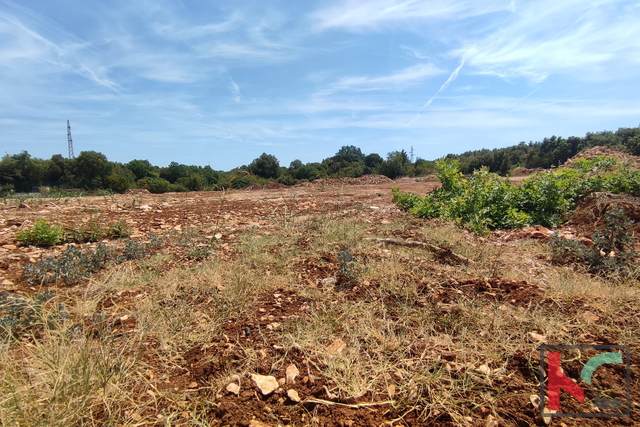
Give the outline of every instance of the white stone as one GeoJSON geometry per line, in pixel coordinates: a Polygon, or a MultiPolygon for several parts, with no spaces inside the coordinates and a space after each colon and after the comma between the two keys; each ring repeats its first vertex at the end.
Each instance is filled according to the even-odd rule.
{"type": "Polygon", "coordinates": [[[286,376],[286,380],[287,384],[294,384],[296,378],[299,374],[299,369],[293,364],[292,364],[287,367],[285,372],[286,376]]]}
{"type": "Polygon", "coordinates": [[[289,389],[287,393],[289,399],[295,403],[297,403],[301,400],[297,391],[293,389],[289,389]]]}
{"type": "Polygon", "coordinates": [[[263,395],[268,395],[272,393],[279,388],[279,384],[276,378],[272,376],[266,376],[255,374],[250,377],[255,383],[258,388],[259,388],[263,395]]]}
{"type": "Polygon", "coordinates": [[[239,385],[235,383],[230,383],[226,388],[226,390],[230,393],[237,395],[239,395],[240,389],[239,385]]]}

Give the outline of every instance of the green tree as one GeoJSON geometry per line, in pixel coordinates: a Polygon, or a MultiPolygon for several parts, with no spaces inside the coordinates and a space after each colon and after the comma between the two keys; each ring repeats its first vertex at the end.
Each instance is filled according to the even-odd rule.
{"type": "Polygon", "coordinates": [[[135,176],[136,181],[146,177],[158,177],[158,173],[153,165],[147,160],[142,160],[134,159],[125,165],[127,169],[131,171],[135,176]]]}
{"type": "Polygon", "coordinates": [[[365,170],[365,174],[369,174],[376,173],[378,167],[385,161],[379,154],[375,153],[371,153],[364,158],[365,170]]]}
{"type": "Polygon", "coordinates": [[[18,191],[29,192],[44,184],[49,166],[49,161],[32,157],[27,151],[23,151],[19,154],[13,155],[5,155],[0,162],[0,186],[11,185],[18,191]]]}
{"type": "Polygon", "coordinates": [[[80,155],[73,160],[73,168],[75,180],[80,187],[88,189],[96,189],[108,187],[107,177],[112,173],[113,165],[109,162],[104,154],[93,151],[82,151],[80,155]]]}
{"type": "Polygon", "coordinates": [[[320,177],[320,173],[316,167],[311,165],[303,165],[294,171],[294,177],[299,180],[312,181],[320,177]]]}
{"type": "Polygon", "coordinates": [[[190,173],[189,176],[180,178],[175,183],[183,186],[190,191],[201,191],[205,189],[206,182],[202,174],[195,172],[197,173],[190,173]]]}
{"type": "Polygon", "coordinates": [[[217,185],[220,179],[220,173],[212,169],[211,166],[207,165],[201,169],[199,173],[201,173],[205,181],[207,187],[211,187],[217,185]]]}
{"type": "Polygon", "coordinates": [[[176,162],[171,162],[167,168],[161,168],[160,173],[160,177],[170,182],[171,183],[175,183],[179,179],[183,177],[188,177],[188,168],[186,165],[180,164],[176,162]]]}
{"type": "Polygon", "coordinates": [[[70,160],[65,158],[60,154],[57,154],[52,156],[48,163],[47,169],[45,173],[45,180],[48,185],[59,187],[70,184],[73,178],[71,168],[71,164],[70,160]]]}
{"type": "Polygon", "coordinates": [[[640,156],[640,134],[637,135],[629,139],[627,143],[627,147],[630,153],[637,156],[640,156]]]}
{"type": "Polygon", "coordinates": [[[248,171],[254,175],[264,178],[269,179],[275,179],[279,177],[280,171],[280,167],[278,159],[275,156],[264,153],[259,157],[251,162],[248,167],[248,171]]]}
{"type": "Polygon", "coordinates": [[[289,169],[291,170],[295,170],[303,166],[303,164],[301,160],[297,159],[290,163],[289,169]]]}
{"type": "Polygon", "coordinates": [[[117,163],[113,165],[113,172],[108,176],[106,181],[108,188],[115,192],[120,193],[125,193],[136,181],[134,173],[126,167],[121,164],[117,163]]]}
{"type": "Polygon", "coordinates": [[[382,163],[379,167],[380,173],[392,179],[402,176],[406,176],[407,174],[408,167],[411,163],[409,158],[404,149],[400,151],[395,151],[388,153],[387,160],[382,163]]]}
{"type": "Polygon", "coordinates": [[[352,163],[364,161],[365,157],[360,148],[351,145],[341,147],[334,157],[335,161],[341,162],[352,163]]]}

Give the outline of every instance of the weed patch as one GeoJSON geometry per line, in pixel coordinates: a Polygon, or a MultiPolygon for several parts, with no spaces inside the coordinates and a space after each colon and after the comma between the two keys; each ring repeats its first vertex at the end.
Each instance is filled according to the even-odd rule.
{"type": "Polygon", "coordinates": [[[5,341],[9,338],[18,336],[36,329],[48,328],[50,329],[55,327],[56,323],[69,317],[64,304],[59,304],[52,313],[45,312],[45,304],[54,297],[48,290],[31,298],[4,292],[0,297],[0,340],[5,341]]]}
{"type": "Polygon", "coordinates": [[[31,229],[20,231],[16,236],[16,240],[25,245],[32,245],[44,247],[54,246],[62,242],[64,233],[62,228],[58,226],[52,225],[47,221],[42,219],[36,221],[31,229]]]}
{"type": "Polygon", "coordinates": [[[593,245],[588,247],[580,241],[563,239],[554,234],[549,244],[551,248],[553,261],[558,264],[577,263],[585,265],[591,272],[601,274],[610,274],[616,272],[627,276],[637,274],[637,267],[635,263],[636,254],[633,247],[633,235],[629,230],[633,224],[628,218],[624,211],[616,206],[612,206],[605,214],[605,226],[596,230],[593,236],[593,245]]]}
{"type": "Polygon", "coordinates": [[[47,257],[26,265],[23,269],[23,276],[30,285],[42,285],[62,281],[67,285],[77,284],[94,273],[104,268],[111,262],[118,264],[126,261],[140,259],[147,256],[156,243],[152,242],[146,244],[142,244],[135,240],[126,240],[124,248],[120,252],[110,249],[103,243],[99,243],[95,249],[82,249],[69,245],[59,257],[47,257]]]}

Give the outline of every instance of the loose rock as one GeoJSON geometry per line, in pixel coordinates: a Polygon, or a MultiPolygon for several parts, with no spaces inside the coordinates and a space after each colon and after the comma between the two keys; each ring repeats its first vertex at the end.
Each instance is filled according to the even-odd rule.
{"type": "Polygon", "coordinates": [[[300,401],[301,400],[297,391],[293,389],[289,389],[287,393],[287,395],[291,401],[295,403],[299,403],[300,401]]]}
{"type": "Polygon", "coordinates": [[[296,377],[299,375],[299,371],[296,365],[292,364],[287,367],[285,372],[286,376],[286,383],[289,384],[294,384],[295,382],[296,377]]]}
{"type": "Polygon", "coordinates": [[[239,395],[240,391],[240,387],[238,384],[234,383],[230,383],[226,388],[226,390],[230,393],[237,395],[239,395]]]}
{"type": "Polygon", "coordinates": [[[276,378],[272,376],[266,376],[255,374],[250,377],[255,383],[258,388],[259,388],[263,395],[268,395],[272,393],[279,388],[279,384],[276,378]]]}

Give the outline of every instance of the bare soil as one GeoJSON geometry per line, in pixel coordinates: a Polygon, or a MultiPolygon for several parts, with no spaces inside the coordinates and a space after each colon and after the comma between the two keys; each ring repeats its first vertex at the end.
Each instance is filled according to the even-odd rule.
{"type": "MultiPolygon", "coordinates": [[[[123,219],[133,231],[132,238],[146,241],[150,232],[169,237],[157,252],[170,255],[160,268],[167,271],[186,267],[199,262],[192,252],[216,239],[215,256],[222,260],[233,260],[237,255],[241,234],[256,232],[267,234],[318,214],[330,213],[337,217],[358,217],[367,222],[373,235],[420,240],[420,230],[426,220],[411,219],[405,229],[388,231],[385,227],[389,222],[408,216],[392,204],[390,188],[395,187],[421,195],[437,187],[439,183],[405,179],[394,182],[383,177],[366,177],[359,180],[348,179],[320,181],[291,188],[266,188],[220,192],[174,193],[159,195],[144,193],[98,197],[25,200],[22,206],[0,206],[0,290],[18,294],[31,295],[42,290],[26,283],[22,276],[23,267],[42,258],[62,253],[64,246],[44,249],[20,246],[15,240],[16,234],[41,218],[71,230],[92,220],[108,225],[123,219]],[[189,246],[179,242],[186,234],[190,239],[189,246]]],[[[293,425],[337,426],[426,425],[460,425],[444,413],[421,413],[396,409],[385,403],[390,396],[377,393],[343,401],[330,397],[327,391],[335,386],[303,352],[287,351],[278,344],[272,325],[296,322],[316,303],[290,289],[282,288],[266,293],[254,302],[253,310],[228,321],[222,327],[217,341],[191,347],[175,357],[171,368],[156,358],[161,343],[150,343],[141,358],[149,368],[148,379],[158,391],[189,392],[190,401],[215,399],[207,415],[210,425],[228,426],[293,425]],[[224,372],[232,372],[246,356],[245,348],[251,348],[261,358],[255,373],[283,378],[286,365],[295,364],[301,371],[294,389],[305,399],[298,405],[287,398],[288,384],[265,398],[250,383],[250,379],[242,378],[240,395],[216,391],[212,397],[209,385],[224,372]]],[[[437,263],[408,259],[406,263],[415,263],[411,276],[406,279],[420,284],[413,304],[433,308],[442,321],[443,333],[461,317],[455,305],[459,300],[496,302],[524,310],[547,305],[565,313],[575,313],[575,318],[587,311],[596,315],[602,314],[590,299],[548,300],[535,272],[527,281],[496,277],[466,277],[437,263]]],[[[470,426],[516,425],[545,425],[529,398],[538,392],[535,362],[529,354],[518,353],[506,361],[506,374],[486,383],[486,388],[499,387],[505,391],[494,414],[485,406],[473,407],[470,426]],[[497,424],[491,424],[495,414],[502,420],[497,424]]],[[[634,199],[600,195],[583,201],[567,226],[586,235],[600,224],[604,205],[616,202],[625,206],[637,223],[640,203],[634,199]]],[[[335,251],[291,260],[288,268],[310,287],[322,288],[324,279],[338,275],[339,261],[335,251]]],[[[588,425],[639,425],[640,369],[636,361],[640,343],[633,343],[631,379],[632,417],[620,419],[589,419],[588,425]]],[[[406,357],[417,356],[425,352],[440,351],[443,359],[455,367],[462,355],[445,344],[424,340],[410,343],[406,357]]],[[[99,302],[98,310],[132,307],[144,296],[141,290],[123,291],[99,302]]],[[[379,284],[372,282],[345,287],[344,292],[354,302],[367,298],[379,284]]],[[[608,329],[594,328],[583,338],[591,344],[616,344],[620,338],[609,336],[608,329]]],[[[135,331],[137,324],[133,317],[120,317],[112,322],[118,334],[126,335],[135,331]]],[[[203,295],[191,300],[193,311],[205,313],[214,309],[212,300],[203,295]]],[[[612,388],[621,373],[605,369],[597,379],[599,385],[611,383],[612,388]]],[[[474,244],[505,245],[498,234],[487,239],[474,240],[474,244]]],[[[553,425],[583,426],[580,419],[554,419],[553,425]]],[[[385,257],[382,249],[361,255],[372,259],[385,257]]],[[[61,284],[50,287],[54,293],[71,292],[61,284]]],[[[295,245],[303,249],[310,239],[301,235],[295,245]]],[[[106,244],[115,247],[123,245],[119,240],[107,240],[106,244]]],[[[174,404],[165,398],[157,402],[158,407],[174,404]]]]}

